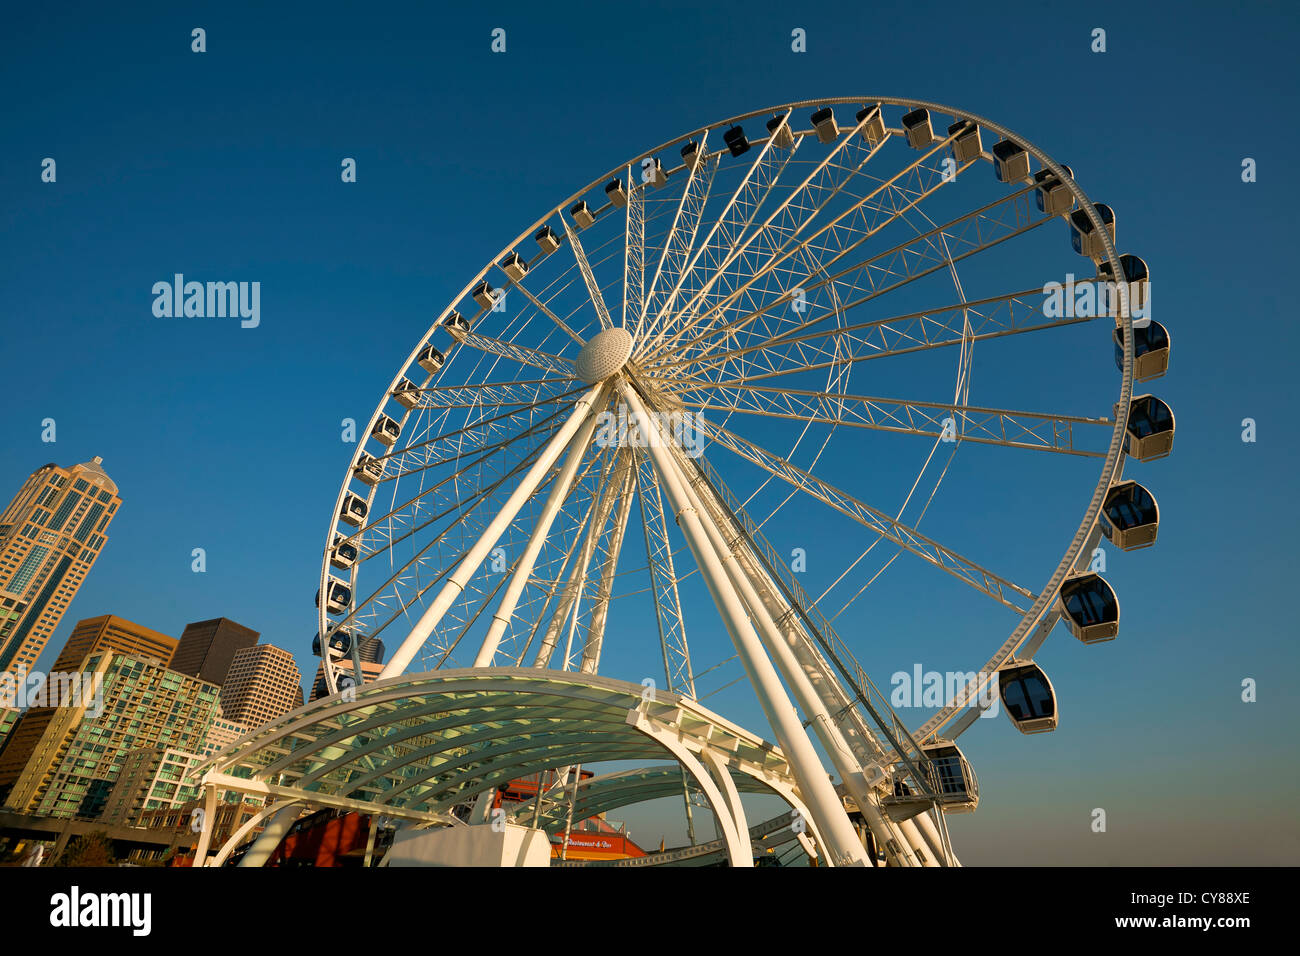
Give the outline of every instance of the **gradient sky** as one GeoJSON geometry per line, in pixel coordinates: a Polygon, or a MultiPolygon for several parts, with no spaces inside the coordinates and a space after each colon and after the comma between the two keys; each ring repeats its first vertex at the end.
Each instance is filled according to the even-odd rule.
{"type": "MultiPolygon", "coordinates": [[[[641,4],[614,12],[606,5],[496,4],[486,11],[325,3],[293,13],[258,4],[132,4],[129,8],[49,12],[31,4],[8,12],[0,36],[0,78],[7,93],[0,167],[0,299],[3,327],[0,493],[7,499],[36,466],[101,457],[125,499],[105,550],[40,661],[48,667],[77,619],[110,612],[177,636],[187,621],[227,615],[296,653],[307,680],[321,540],[352,447],[339,442],[340,418],[366,420],[400,361],[467,278],[547,208],[619,162],[697,126],[769,105],[822,96],[907,96],[949,103],[1001,121],[1071,166],[1087,193],[1119,211],[1121,248],[1147,259],[1174,345],[1171,373],[1151,386],[1178,414],[1175,456],[1141,471],[1162,506],[1157,548],[1111,559],[1125,615],[1120,641],[1085,649],[1059,629],[1040,656],[1062,701],[1063,725],[1052,735],[1023,738],[1003,720],[986,721],[961,740],[981,779],[984,801],[977,815],[951,821],[956,849],[967,863],[1227,864],[1300,863],[1296,729],[1296,478],[1294,301],[1297,11],[1289,4],[1099,3],[1012,8],[986,4],[836,3],[641,4]],[[244,331],[232,320],[154,318],[150,287],[174,274],[262,282],[262,327],[244,331]],[[339,183],[341,157],[358,159],[358,183],[339,183]],[[190,53],[190,29],[206,28],[208,53],[190,53]],[[492,28],[507,29],[508,53],[489,53],[492,28]],[[1108,833],[1089,831],[1091,808],[1107,809],[1108,833]],[[1258,679],[1258,703],[1239,701],[1244,677],[1258,679]],[[40,161],[57,159],[58,183],[40,182],[40,161]],[[190,572],[192,548],[206,548],[208,573],[190,572]],[[792,28],[807,30],[808,53],[790,52],[792,28]],[[41,419],[57,420],[58,443],[41,443],[41,419]],[[1258,161],[1258,183],[1241,182],[1242,158],[1258,161]],[[1107,30],[1107,53],[1089,51],[1094,27],[1107,30]],[[1244,417],[1258,422],[1258,442],[1241,442],[1244,417]]],[[[912,663],[973,670],[1005,636],[929,615],[916,631],[855,648],[879,685],[912,663]]],[[[1030,527],[1041,491],[1011,468],[972,487],[1018,495],[1030,527]]],[[[761,733],[756,707],[735,698],[736,711],[710,704],[761,733]]],[[[1025,527],[1008,526],[999,545],[1013,557],[1025,527]]],[[[979,495],[946,502],[955,511],[979,511],[979,495]]]]}

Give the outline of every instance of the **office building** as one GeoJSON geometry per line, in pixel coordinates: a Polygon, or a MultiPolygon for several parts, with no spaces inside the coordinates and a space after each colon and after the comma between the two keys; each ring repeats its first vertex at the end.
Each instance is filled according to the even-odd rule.
{"type": "MultiPolygon", "coordinates": [[[[122,774],[128,753],[142,748],[161,747],[193,754],[201,747],[215,717],[219,687],[171,670],[155,659],[106,651],[89,655],[82,667],[100,681],[100,690],[93,701],[57,708],[9,787],[4,806],[8,809],[45,816],[96,818],[103,812],[114,784],[122,774]]],[[[9,753],[1,761],[9,771],[9,753]]]]}
{"type": "MultiPolygon", "coordinates": [[[[175,639],[114,615],[105,615],[78,621],[51,669],[54,674],[66,674],[83,670],[84,661],[92,655],[123,653],[164,664],[171,658],[177,643],[175,639]]],[[[47,706],[28,708],[11,732],[0,752],[0,800],[4,797],[7,788],[15,783],[42,740],[61,739],[68,729],[67,721],[79,719],[81,709],[47,706]],[[57,718],[62,728],[49,737],[51,725],[57,718]]]]}
{"type": "Polygon", "coordinates": [[[287,651],[272,645],[257,644],[236,651],[221,691],[220,702],[223,715],[228,720],[254,728],[297,708],[301,701],[301,676],[292,655],[287,651]]]}
{"type": "Polygon", "coordinates": [[[0,670],[31,670],[107,541],[107,529],[121,502],[117,487],[101,467],[102,458],[96,457],[90,461],[65,469],[50,463],[33,472],[0,515],[0,670]]]}
{"type": "Polygon", "coordinates": [[[186,625],[169,666],[173,670],[219,685],[223,684],[236,651],[256,644],[260,636],[258,632],[223,617],[186,625]]]}
{"type": "Polygon", "coordinates": [[[202,750],[202,757],[207,758],[229,746],[247,734],[251,728],[245,725],[227,719],[219,709],[206,738],[202,750]]]}
{"type": "Polygon", "coordinates": [[[131,751],[122,760],[122,768],[113,784],[100,818],[109,823],[135,825],[142,811],[179,806],[200,796],[197,781],[187,775],[204,761],[201,755],[169,747],[155,746],[131,751]]]}

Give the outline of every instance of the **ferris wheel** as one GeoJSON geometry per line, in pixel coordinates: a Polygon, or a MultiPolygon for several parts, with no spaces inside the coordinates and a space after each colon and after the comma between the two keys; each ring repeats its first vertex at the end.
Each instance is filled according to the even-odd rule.
{"type": "Polygon", "coordinates": [[[448,667],[529,666],[652,681],[694,700],[730,680],[753,689],[835,863],[853,862],[863,852],[843,809],[854,805],[890,862],[953,861],[942,814],[975,809],[979,785],[956,740],[996,698],[1020,732],[1055,729],[1059,703],[1036,652],[1058,622],[1085,644],[1116,637],[1120,602],[1095,560],[1102,539],[1125,551],[1155,543],[1159,508],[1147,487],[1123,476],[1126,459],[1153,460],[1171,452],[1174,415],[1155,395],[1133,395],[1134,383],[1165,374],[1169,332],[1150,318],[1149,272],[1141,257],[1117,253],[1114,210],[1089,201],[1066,168],[1006,127],[954,108],[910,99],[841,99],[796,102],[714,123],[635,156],[545,212],[468,281],[401,362],[363,432],[335,501],[319,577],[317,650],[330,694],[368,680],[448,667]],[[969,634],[968,680],[920,725],[909,728],[856,659],[873,653],[846,625],[907,599],[887,585],[906,566],[1003,614],[990,633],[969,634]],[[1020,496],[987,494],[1001,476],[1032,468],[1050,480],[1063,533],[1019,574],[1001,568],[1015,542],[979,534],[982,520],[1024,509],[1020,496]],[[799,564],[812,536],[827,557],[818,573],[799,564]],[[961,547],[948,540],[945,519],[959,516],[961,547]],[[833,787],[816,745],[842,782],[833,787]]]}

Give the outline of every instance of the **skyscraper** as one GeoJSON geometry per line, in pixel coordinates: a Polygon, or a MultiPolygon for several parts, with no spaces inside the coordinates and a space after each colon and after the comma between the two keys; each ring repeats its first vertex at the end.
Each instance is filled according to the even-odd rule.
{"type": "Polygon", "coordinates": [[[66,469],[50,463],[33,472],[0,516],[0,670],[31,669],[106,543],[106,531],[121,501],[117,487],[101,467],[102,458],[97,457],[66,469]]]}
{"type": "Polygon", "coordinates": [[[219,685],[223,684],[236,651],[256,644],[260,636],[258,632],[223,617],[215,619],[187,624],[169,665],[171,669],[219,685]]]}
{"type": "Polygon", "coordinates": [[[257,644],[236,651],[220,695],[220,706],[225,719],[254,728],[294,710],[301,705],[301,676],[292,655],[287,651],[272,645],[257,644]]]}

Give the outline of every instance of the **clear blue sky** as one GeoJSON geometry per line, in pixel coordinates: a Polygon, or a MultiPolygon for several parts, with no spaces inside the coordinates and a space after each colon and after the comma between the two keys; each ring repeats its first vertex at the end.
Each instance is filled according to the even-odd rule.
{"type": "MultiPolygon", "coordinates": [[[[1172,373],[1152,386],[1178,414],[1175,456],[1141,470],[1165,519],[1155,550],[1111,558],[1126,619],[1120,641],[1086,649],[1059,630],[1043,652],[1068,719],[1054,735],[1024,739],[1000,719],[963,737],[986,794],[980,813],[953,823],[957,848],[969,862],[1296,863],[1297,835],[1295,558],[1294,300],[1297,12],[1287,4],[1115,3],[1006,7],[966,4],[750,3],[645,5],[500,4],[472,13],[415,5],[316,4],[291,13],[265,4],[149,4],[53,13],[28,4],[10,11],[0,35],[0,78],[6,91],[0,169],[0,275],[5,413],[0,419],[0,493],[9,496],[36,466],[101,457],[125,498],[106,549],[41,660],[47,667],[76,620],[109,611],[177,636],[187,621],[227,615],[297,653],[307,680],[321,540],[351,448],[338,441],[342,417],[366,418],[407,350],[471,274],[546,208],[637,151],[723,117],[801,98],[879,94],[933,99],[1001,120],[1071,166],[1086,191],[1120,211],[1121,249],[1144,255],[1158,284],[1157,306],[1175,341],[1172,373]],[[261,327],[244,331],[232,320],[155,319],[150,287],[174,274],[262,282],[261,327]],[[1088,831],[1091,808],[1108,808],[1109,833],[1088,831]],[[341,157],[358,159],[358,183],[340,184],[341,157]],[[1239,702],[1242,678],[1259,680],[1259,703],[1239,702]],[[508,53],[489,53],[492,28],[507,29],[508,53]],[[190,52],[191,28],[206,28],[208,53],[190,52]],[[56,158],[58,183],[40,182],[42,158],[56,158]],[[190,572],[192,548],[206,548],[208,573],[190,572]],[[1258,183],[1240,181],[1243,157],[1258,161],[1258,183]],[[790,52],[792,28],[807,30],[807,53],[790,52]],[[1090,52],[1092,28],[1107,30],[1107,53],[1090,52]],[[1242,418],[1258,421],[1258,442],[1240,441],[1242,418]],[[43,418],[57,420],[57,444],[40,442],[43,418]]],[[[858,654],[882,686],[926,646],[925,667],[973,669],[1002,638],[932,615],[908,641],[888,627],[858,654]]],[[[973,487],[1022,495],[1029,525],[1037,492],[1010,471],[973,487]]],[[[1008,527],[1002,549],[1014,559],[1017,536],[1035,529],[1008,527]]],[[[754,706],[737,702],[741,723],[761,725],[754,706]]]]}

